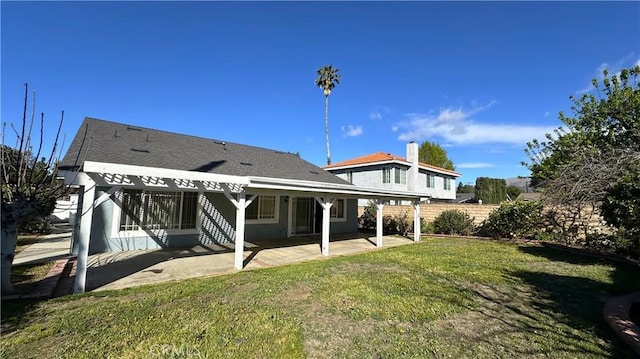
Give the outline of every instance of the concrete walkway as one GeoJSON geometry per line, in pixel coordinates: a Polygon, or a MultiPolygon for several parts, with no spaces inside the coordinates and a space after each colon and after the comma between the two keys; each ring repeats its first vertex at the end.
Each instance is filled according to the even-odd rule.
{"type": "Polygon", "coordinates": [[[640,292],[612,298],[605,303],[604,314],[604,318],[613,330],[635,351],[640,359],[640,326],[633,322],[630,317],[630,308],[635,303],[640,303],[640,292]]]}
{"type": "Polygon", "coordinates": [[[38,239],[38,241],[27,247],[15,256],[13,261],[13,265],[30,264],[35,264],[49,262],[58,259],[68,257],[70,252],[71,233],[60,233],[56,234],[44,235],[38,239]]]}
{"type": "MultiPolygon", "coordinates": [[[[197,277],[210,276],[236,272],[234,268],[234,244],[199,246],[185,249],[117,252],[96,254],[89,257],[86,286],[88,291],[110,290],[197,277]]],[[[330,257],[321,256],[320,236],[307,236],[264,241],[245,242],[244,260],[245,270],[275,266],[298,262],[355,254],[378,249],[375,245],[375,237],[367,234],[352,234],[348,235],[332,235],[330,242],[330,257]]],[[[412,239],[388,236],[383,239],[383,248],[413,243],[412,239]]]]}

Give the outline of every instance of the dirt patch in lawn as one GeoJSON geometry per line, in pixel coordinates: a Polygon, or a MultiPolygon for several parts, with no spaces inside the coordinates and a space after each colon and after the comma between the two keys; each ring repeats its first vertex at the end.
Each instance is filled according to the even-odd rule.
{"type": "Polygon", "coordinates": [[[349,347],[355,338],[364,338],[374,334],[377,322],[372,320],[355,321],[333,312],[316,301],[306,306],[304,313],[300,313],[306,317],[302,322],[304,330],[304,346],[306,354],[310,358],[333,358],[340,357],[340,352],[349,347]]]}

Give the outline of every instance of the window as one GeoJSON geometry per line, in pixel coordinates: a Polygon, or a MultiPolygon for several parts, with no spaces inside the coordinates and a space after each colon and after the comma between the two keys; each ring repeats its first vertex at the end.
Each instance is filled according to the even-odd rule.
{"type": "Polygon", "coordinates": [[[432,174],[427,174],[426,177],[426,184],[427,188],[435,188],[435,176],[432,174]]]}
{"type": "Polygon", "coordinates": [[[395,168],[395,183],[398,184],[406,184],[406,169],[402,168],[395,168]]]}
{"type": "Polygon", "coordinates": [[[260,195],[256,197],[246,209],[245,217],[247,221],[248,220],[263,221],[270,222],[277,221],[277,211],[278,205],[277,196],[271,195],[260,195]]]}
{"type": "Polygon", "coordinates": [[[345,209],[346,201],[343,199],[336,199],[331,207],[330,212],[330,218],[335,219],[342,219],[346,218],[345,215],[345,209]]]}
{"type": "Polygon", "coordinates": [[[161,229],[192,229],[196,228],[196,224],[198,200],[198,193],[194,192],[173,192],[151,191],[124,189],[122,192],[122,210],[120,218],[120,231],[126,231],[148,229],[154,230],[161,229]]]}
{"type": "Polygon", "coordinates": [[[382,183],[391,183],[391,168],[387,167],[386,167],[382,169],[382,183]]]}
{"type": "Polygon", "coordinates": [[[444,189],[447,190],[451,190],[451,184],[452,180],[449,178],[444,178],[444,189]]]}
{"type": "Polygon", "coordinates": [[[350,183],[353,183],[353,172],[351,171],[347,171],[346,173],[347,177],[347,181],[350,183]]]}

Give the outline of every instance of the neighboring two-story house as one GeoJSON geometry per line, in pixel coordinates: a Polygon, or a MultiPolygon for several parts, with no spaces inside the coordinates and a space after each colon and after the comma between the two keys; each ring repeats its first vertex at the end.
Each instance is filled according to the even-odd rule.
{"type": "MultiPolygon", "coordinates": [[[[323,167],[324,169],[353,184],[366,187],[393,190],[399,190],[412,192],[429,193],[431,201],[449,202],[456,199],[456,178],[461,175],[457,172],[418,162],[418,155],[419,145],[413,141],[406,145],[406,158],[386,153],[380,152],[340,162],[323,167]]],[[[368,203],[368,199],[360,199],[357,205],[365,207],[368,203]]],[[[391,204],[409,204],[405,201],[392,201],[391,204]]]]}

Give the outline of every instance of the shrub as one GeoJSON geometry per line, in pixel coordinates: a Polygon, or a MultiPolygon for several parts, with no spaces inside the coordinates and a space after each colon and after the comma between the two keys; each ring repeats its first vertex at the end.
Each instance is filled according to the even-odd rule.
{"type": "Polygon", "coordinates": [[[602,216],[606,222],[617,230],[617,235],[613,237],[619,252],[640,255],[640,168],[637,171],[625,176],[614,186],[610,189],[601,205],[602,216]]]}
{"type": "Polygon", "coordinates": [[[387,215],[388,216],[383,216],[383,233],[387,234],[388,233],[397,233],[397,224],[395,219],[391,216],[387,215]]]}
{"type": "Polygon", "coordinates": [[[376,226],[376,216],[377,210],[376,205],[373,201],[369,201],[368,205],[365,208],[363,213],[358,219],[358,226],[362,229],[375,230],[376,226]]]}
{"type": "Polygon", "coordinates": [[[394,220],[396,225],[396,229],[398,233],[403,234],[401,235],[406,236],[409,231],[411,227],[409,223],[407,211],[401,211],[399,214],[394,216],[394,220]]]}
{"type": "Polygon", "coordinates": [[[501,204],[499,208],[491,212],[483,224],[483,231],[489,235],[496,238],[532,238],[543,235],[540,231],[543,227],[542,208],[541,203],[519,200],[512,202],[505,202],[501,204]]]}
{"type": "Polygon", "coordinates": [[[461,235],[470,235],[474,229],[473,218],[466,213],[459,210],[445,210],[433,221],[434,233],[442,234],[461,235]]]}
{"type": "Polygon", "coordinates": [[[421,226],[421,233],[427,234],[431,234],[435,233],[434,222],[426,222],[421,216],[420,220],[421,226]]]}

